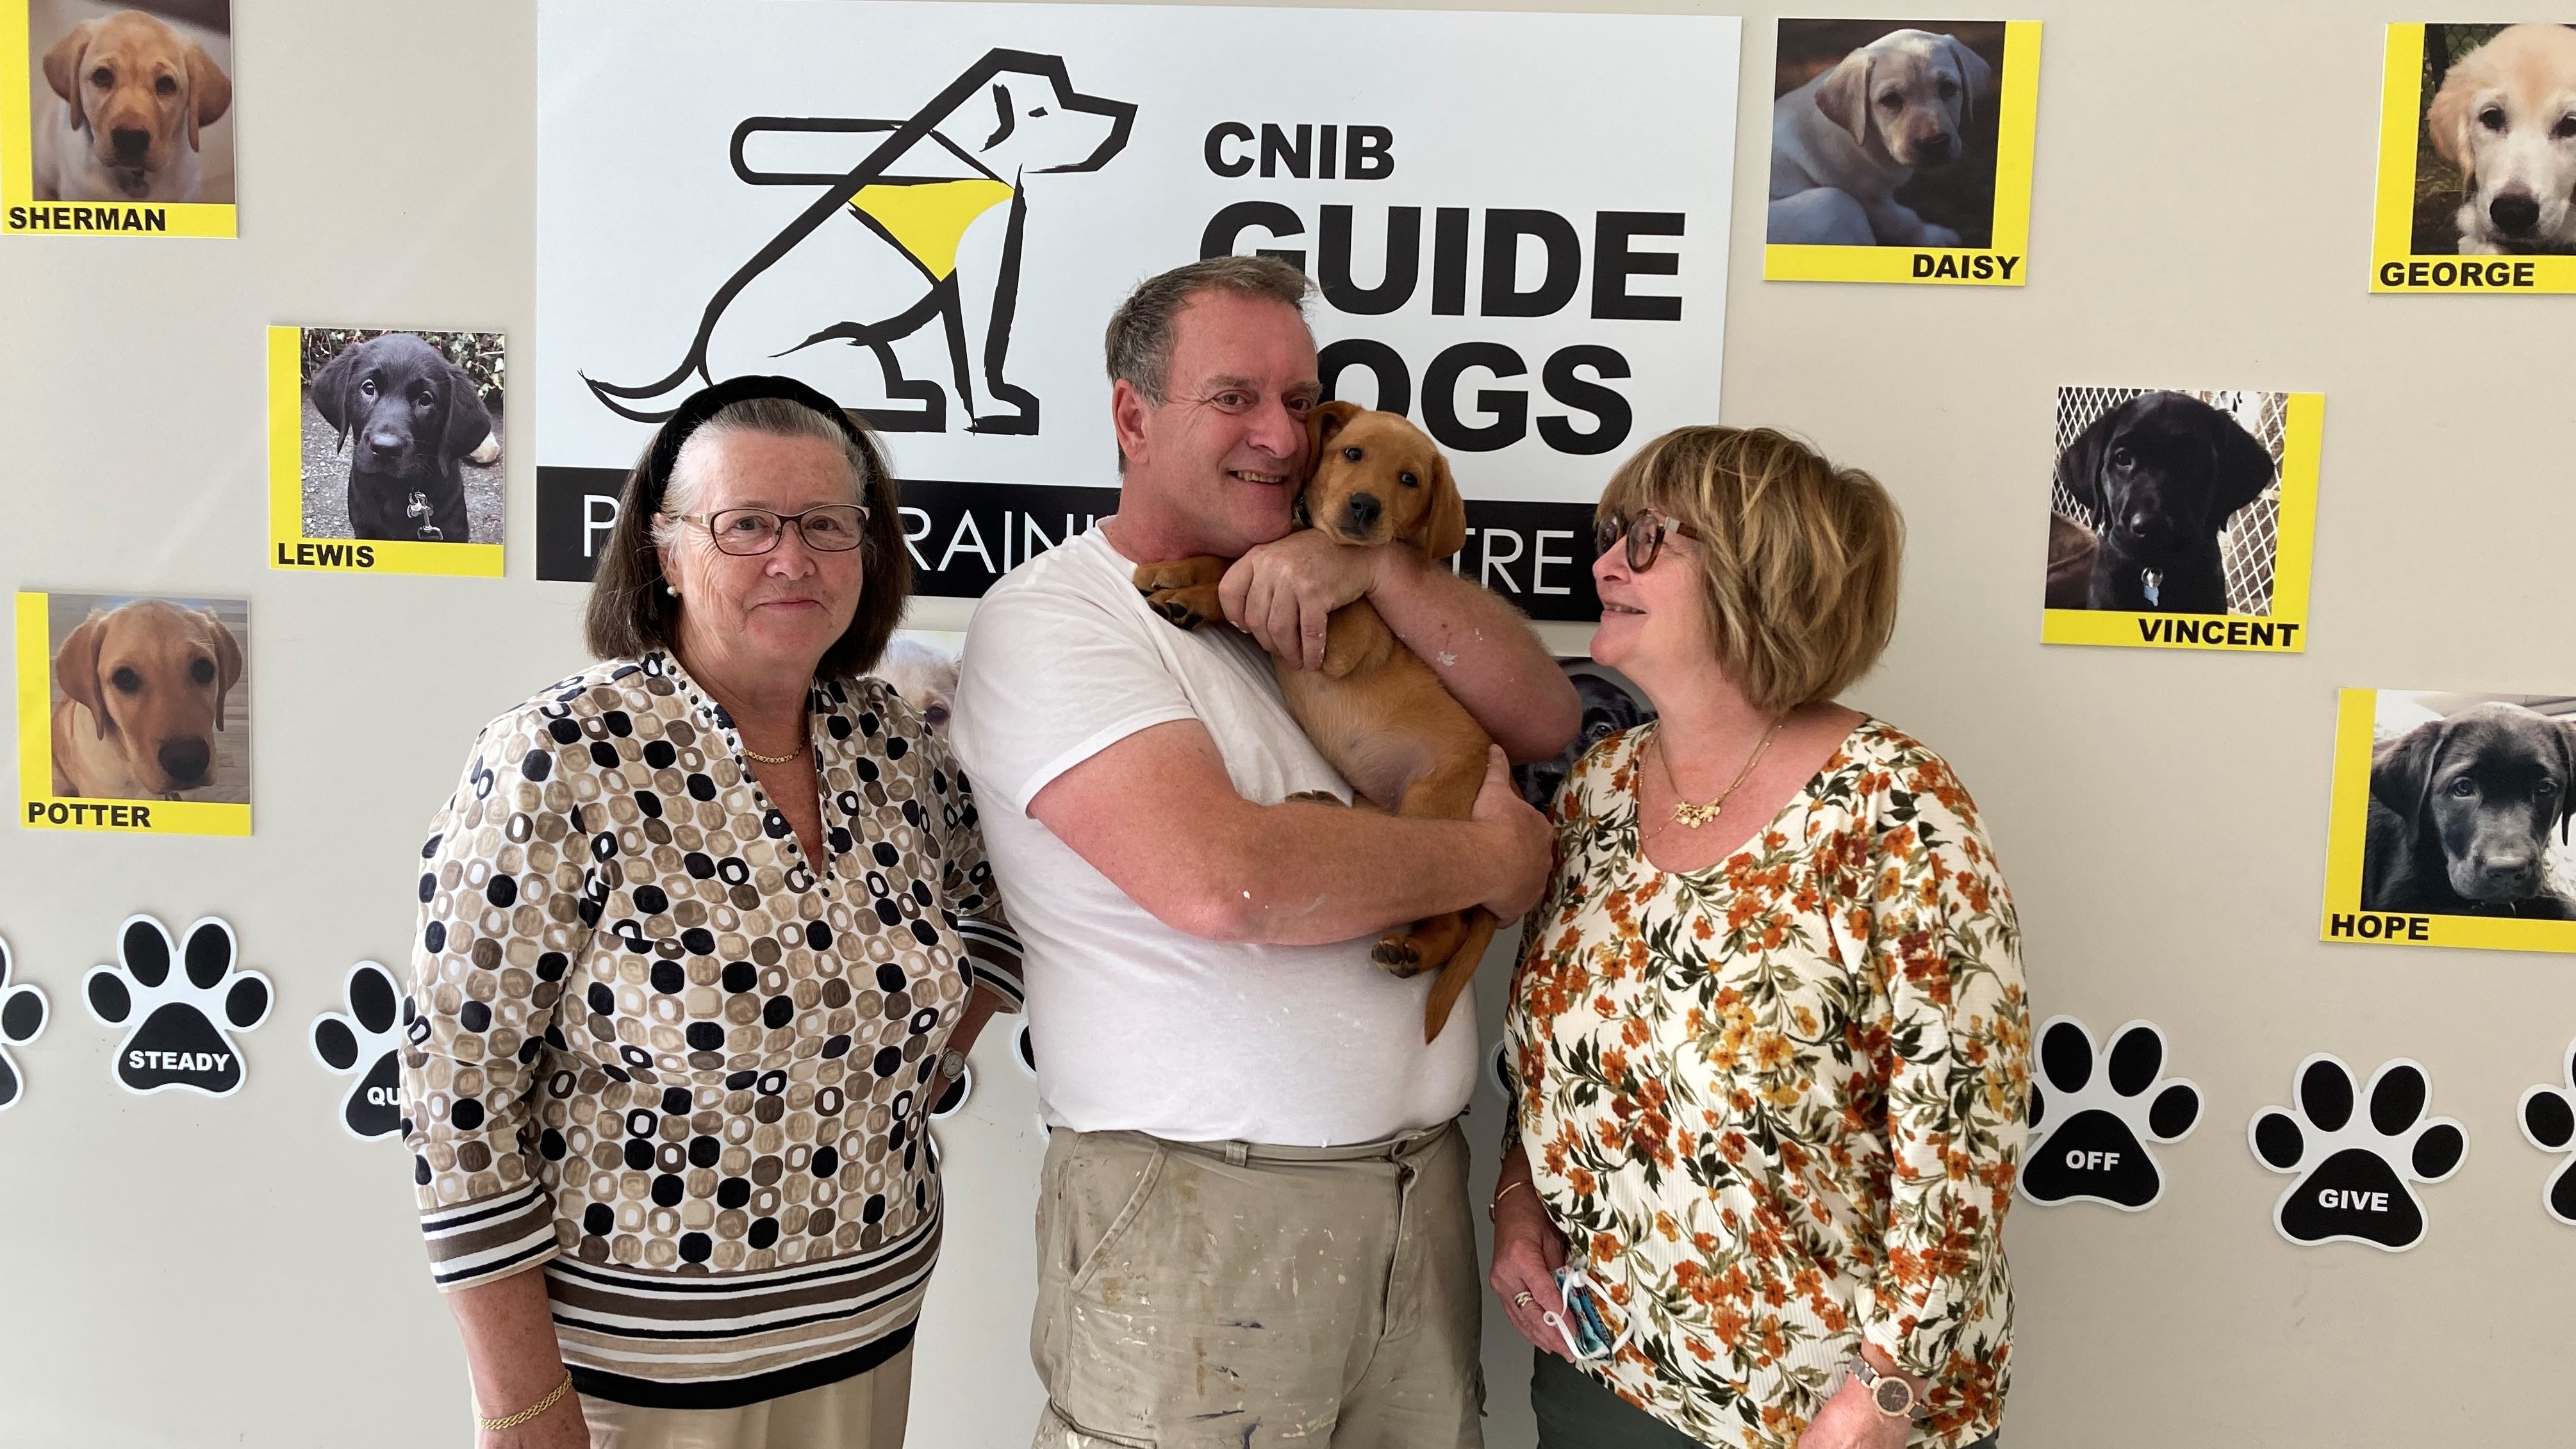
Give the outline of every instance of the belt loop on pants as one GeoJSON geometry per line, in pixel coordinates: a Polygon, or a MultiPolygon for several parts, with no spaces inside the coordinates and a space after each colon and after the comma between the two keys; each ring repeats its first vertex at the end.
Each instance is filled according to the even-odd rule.
{"type": "Polygon", "coordinates": [[[1231,1140],[1224,1144],[1224,1157],[1229,1165],[1240,1167],[1245,1165],[1250,1157],[1250,1144],[1240,1140],[1231,1140]]]}

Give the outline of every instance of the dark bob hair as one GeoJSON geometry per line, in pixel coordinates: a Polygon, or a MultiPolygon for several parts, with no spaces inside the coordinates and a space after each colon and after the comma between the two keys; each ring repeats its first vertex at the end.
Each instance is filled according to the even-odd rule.
{"type": "Polygon", "coordinates": [[[850,467],[856,500],[868,508],[860,552],[866,578],[851,624],[816,663],[817,680],[855,678],[875,665],[904,612],[913,585],[909,554],[902,536],[898,489],[873,434],[858,419],[809,386],[784,377],[741,377],[711,386],[688,399],[658,430],[621,488],[618,515],[595,575],[584,618],[585,645],[597,659],[626,658],[675,647],[683,600],[667,591],[659,550],[672,524],[662,511],[685,444],[702,431],[710,440],[734,432],[813,438],[834,444],[850,467]]]}

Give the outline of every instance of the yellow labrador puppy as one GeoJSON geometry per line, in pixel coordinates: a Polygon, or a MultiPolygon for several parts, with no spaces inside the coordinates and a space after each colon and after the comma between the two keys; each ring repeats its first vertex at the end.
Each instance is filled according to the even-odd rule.
{"type": "Polygon", "coordinates": [[[1790,244],[1955,246],[1961,238],[1952,229],[1928,223],[1893,196],[1918,169],[1945,166],[1962,155],[1963,130],[1979,98],[1992,94],[1993,68],[1954,36],[1905,28],[1848,53],[1836,66],[1775,101],[1767,241],[1790,244]]]}
{"type": "Polygon", "coordinates": [[[2571,206],[2571,191],[2576,191],[2576,30],[2555,23],[2510,26],[2451,66],[2427,113],[2427,134],[2435,149],[2461,171],[2468,197],[2455,216],[2462,255],[2567,251],[2576,246],[2576,206],[2571,206]]]}
{"type": "Polygon", "coordinates": [[[227,696],[243,675],[243,656],[236,635],[210,611],[190,610],[162,600],[143,600],[93,614],[67,637],[54,662],[55,677],[65,697],[52,715],[53,787],[56,796],[119,799],[164,799],[212,783],[214,752],[211,733],[225,728],[227,696]]]}
{"type": "Polygon", "coordinates": [[[40,201],[194,202],[200,199],[200,130],[227,114],[233,90],[228,76],[201,47],[155,17],[131,9],[79,24],[47,52],[42,65],[46,80],[63,105],[42,107],[34,154],[34,195],[40,201]]]}

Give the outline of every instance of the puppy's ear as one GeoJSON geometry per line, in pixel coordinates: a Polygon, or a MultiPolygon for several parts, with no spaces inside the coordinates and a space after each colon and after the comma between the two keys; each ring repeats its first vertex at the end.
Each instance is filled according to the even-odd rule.
{"type": "Polygon", "coordinates": [[[447,460],[459,460],[478,449],[493,432],[493,421],[480,396],[479,387],[463,369],[450,362],[445,364],[449,389],[445,425],[441,440],[441,450],[447,460]]]}
{"type": "Polygon", "coordinates": [[[1343,399],[1318,403],[1310,411],[1307,424],[1310,442],[1318,453],[1324,444],[1365,410],[1353,403],[1343,399]]]}
{"type": "Polygon", "coordinates": [[[2372,797],[2405,819],[2410,829],[2421,828],[2425,805],[2448,726],[2445,720],[2422,723],[2401,737],[2379,746],[2374,755],[2370,776],[2372,797]]]}
{"type": "Polygon", "coordinates": [[[310,390],[315,409],[336,431],[335,450],[345,443],[357,424],[354,392],[358,373],[356,358],[368,345],[361,341],[351,343],[334,356],[312,379],[310,390]]]}
{"type": "Polygon", "coordinates": [[[2223,426],[2213,429],[2214,467],[2211,517],[2207,520],[2213,533],[2224,525],[2230,516],[2258,498],[2272,481],[2277,468],[2269,452],[2245,428],[2228,418],[2223,426]]]}
{"type": "Polygon", "coordinates": [[[1427,481],[1432,493],[1424,518],[1420,540],[1426,561],[1437,563],[1458,553],[1464,546],[1466,525],[1463,499],[1455,484],[1449,462],[1444,455],[1434,454],[1433,476],[1427,481]]]}
{"type": "Polygon", "coordinates": [[[2462,176],[2464,190],[2474,190],[2473,159],[2469,143],[2470,103],[2473,84],[2461,66],[2453,65],[2426,114],[2426,134],[2437,153],[2459,170],[2462,176]]]}
{"type": "Polygon", "coordinates": [[[2562,844],[2569,844],[2571,820],[2576,820],[2576,722],[2558,722],[2556,732],[2561,748],[2563,769],[2557,825],[2562,844]]]}
{"type": "Polygon", "coordinates": [[[79,96],[79,77],[87,46],[99,22],[85,21],[75,27],[45,55],[43,69],[49,85],[69,106],[69,125],[76,131],[86,127],[86,115],[79,96]]]}
{"type": "Polygon", "coordinates": [[[187,114],[187,139],[192,150],[200,150],[200,127],[214,124],[228,111],[232,95],[232,86],[228,76],[199,45],[192,41],[186,44],[185,58],[191,89],[191,106],[187,114]]]}
{"type": "Polygon", "coordinates": [[[112,727],[98,676],[98,660],[106,631],[104,611],[93,610],[85,621],[71,632],[54,659],[55,678],[66,698],[84,705],[91,712],[97,737],[104,739],[112,727]]]}
{"type": "Polygon", "coordinates": [[[1993,93],[1995,82],[1993,69],[1984,58],[1957,37],[1944,35],[1944,48],[1953,64],[1958,68],[1963,87],[1960,121],[1963,128],[1973,116],[1977,102],[1993,93]]]}
{"type": "Polygon", "coordinates": [[[1845,56],[1828,75],[1815,96],[1817,107],[1827,118],[1846,130],[1856,144],[1866,145],[1869,134],[1868,94],[1874,57],[1865,49],[1845,56]]]}
{"type": "Polygon", "coordinates": [[[210,608],[198,611],[210,630],[210,642],[218,664],[217,696],[215,713],[217,730],[225,729],[225,701],[230,691],[240,681],[244,668],[244,657],[237,638],[227,625],[210,608]]]}
{"type": "Polygon", "coordinates": [[[2109,446],[2134,404],[2125,404],[2102,413],[2073,440],[2056,460],[2054,479],[2056,486],[2087,511],[2097,529],[2107,523],[2108,505],[2101,484],[2100,474],[2109,446]]]}

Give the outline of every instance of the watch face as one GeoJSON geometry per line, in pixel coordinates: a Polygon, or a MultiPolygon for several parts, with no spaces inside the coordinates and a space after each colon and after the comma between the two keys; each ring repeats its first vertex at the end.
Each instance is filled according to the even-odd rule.
{"type": "Polygon", "coordinates": [[[1913,1395],[1910,1385],[1898,1379],[1882,1377],[1872,1390],[1874,1401],[1881,1412],[1892,1417],[1909,1414],[1913,1406],[1913,1395]]]}

